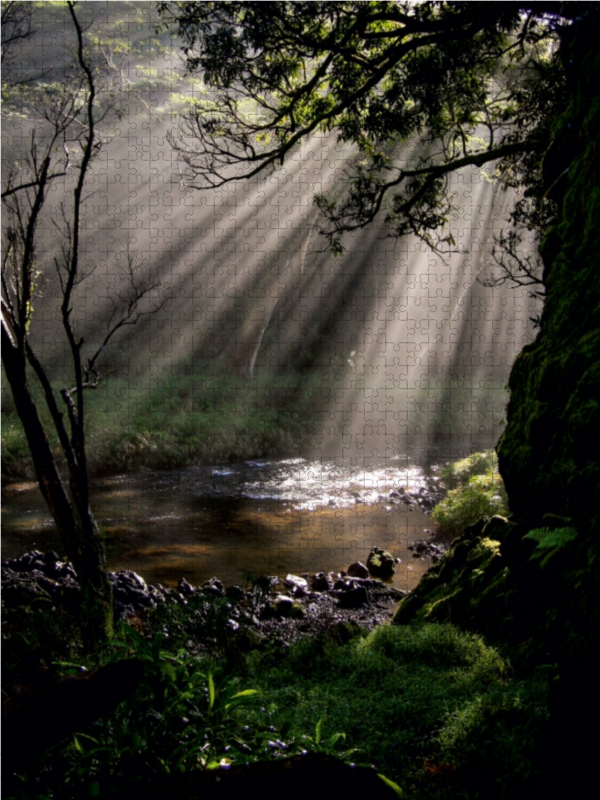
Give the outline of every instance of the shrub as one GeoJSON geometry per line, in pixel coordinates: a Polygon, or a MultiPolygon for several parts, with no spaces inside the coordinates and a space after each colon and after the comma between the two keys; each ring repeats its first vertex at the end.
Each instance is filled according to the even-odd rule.
{"type": "Polygon", "coordinates": [[[492,450],[472,455],[467,458],[449,465],[440,470],[440,476],[447,487],[452,487],[446,496],[432,511],[432,518],[440,527],[441,533],[453,537],[458,536],[470,525],[485,516],[501,515],[505,516],[509,513],[508,500],[502,479],[497,469],[497,459],[492,450]]]}
{"type": "Polygon", "coordinates": [[[475,476],[485,475],[490,473],[497,474],[498,466],[497,454],[492,450],[487,450],[479,453],[475,453],[463,459],[451,463],[440,469],[439,475],[447,489],[454,489],[458,487],[467,485],[470,479],[475,476]]]}

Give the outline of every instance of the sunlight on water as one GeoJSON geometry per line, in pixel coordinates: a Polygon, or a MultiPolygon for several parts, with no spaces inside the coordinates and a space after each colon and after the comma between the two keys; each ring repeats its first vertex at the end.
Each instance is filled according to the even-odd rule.
{"type": "MultiPolygon", "coordinates": [[[[272,499],[291,503],[296,510],[314,510],[322,506],[350,507],[358,503],[373,504],[382,501],[389,492],[403,487],[408,491],[418,491],[424,484],[424,471],[418,467],[400,468],[382,465],[371,469],[341,463],[335,460],[316,460],[295,459],[276,462],[246,462],[261,473],[258,480],[247,480],[241,490],[245,496],[255,499],[272,499]]],[[[222,471],[213,471],[213,474],[222,475],[222,471]]]]}
{"type": "MultiPolygon", "coordinates": [[[[196,585],[215,575],[228,584],[243,583],[248,575],[302,573],[345,569],[354,560],[365,561],[372,546],[383,546],[401,560],[394,578],[395,585],[411,589],[430,564],[413,558],[407,544],[426,536],[432,522],[420,509],[391,501],[389,494],[403,488],[408,492],[418,491],[427,479],[423,469],[405,464],[405,459],[316,460],[296,459],[252,461],[217,467],[197,467],[166,472],[146,472],[98,479],[92,486],[92,504],[105,536],[109,569],[133,569],[149,580],[174,586],[182,575],[196,585]]],[[[4,490],[3,558],[11,558],[33,548],[63,550],[55,528],[33,483],[27,491],[4,490]]]]}

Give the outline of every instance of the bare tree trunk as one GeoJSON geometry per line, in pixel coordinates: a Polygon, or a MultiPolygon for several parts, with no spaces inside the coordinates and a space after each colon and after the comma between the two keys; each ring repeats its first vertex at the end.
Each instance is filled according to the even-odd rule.
{"type": "MultiPolygon", "coordinates": [[[[12,340],[4,323],[2,329],[2,358],[17,410],[26,435],[40,489],[59,531],[60,538],[69,559],[73,564],[79,579],[82,596],[81,626],[84,645],[89,652],[111,637],[113,624],[112,586],[108,577],[103,542],[99,535],[98,526],[88,503],[74,507],[66,491],[27,380],[25,357],[12,340]]],[[[87,475],[75,474],[71,470],[71,486],[74,490],[74,497],[81,496],[82,487],[87,497],[87,475]]]]}

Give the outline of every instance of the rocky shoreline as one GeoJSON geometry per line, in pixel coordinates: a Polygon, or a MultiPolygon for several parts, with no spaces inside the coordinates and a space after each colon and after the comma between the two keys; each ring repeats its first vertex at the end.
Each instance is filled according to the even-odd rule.
{"type": "MultiPolygon", "coordinates": [[[[374,547],[365,564],[355,562],[339,572],[264,577],[257,579],[252,587],[226,586],[215,577],[195,588],[182,576],[176,588],[167,588],[158,583],[148,585],[142,577],[130,570],[108,573],[113,584],[115,621],[144,617],[161,606],[191,606],[196,616],[209,615],[218,604],[221,632],[244,649],[256,646],[265,638],[290,643],[306,634],[326,630],[344,639],[358,632],[358,627],[370,629],[390,619],[398,602],[408,593],[385,582],[383,578],[392,576],[396,560],[386,550],[374,547]]],[[[2,607],[5,620],[9,620],[24,607],[49,611],[60,608],[77,615],[80,605],[80,590],[75,571],[70,563],[62,561],[56,552],[33,551],[2,563],[2,607]]],[[[412,555],[421,558],[426,551],[433,561],[440,545],[418,542],[412,555]]]]}
{"type": "MultiPolygon", "coordinates": [[[[211,606],[220,605],[219,616],[225,634],[242,647],[254,645],[265,637],[289,643],[308,633],[320,630],[335,631],[343,638],[362,628],[370,629],[391,619],[399,601],[409,593],[385,582],[393,575],[397,559],[381,548],[373,547],[365,563],[356,562],[337,572],[261,577],[250,587],[226,586],[217,578],[212,578],[200,586],[193,586],[182,576],[175,588],[167,588],[159,583],[149,584],[131,569],[108,573],[113,585],[115,622],[137,617],[144,620],[149,613],[161,607],[191,605],[196,616],[209,615],[211,606]]],[[[80,608],[80,589],[74,568],[54,551],[42,552],[36,550],[1,563],[2,613],[6,621],[14,619],[22,608],[46,610],[63,609],[77,616],[80,608]]],[[[428,514],[445,493],[437,478],[429,478],[426,488],[410,493],[403,486],[386,497],[386,503],[419,507],[428,514]]],[[[428,538],[408,544],[413,557],[435,564],[448,547],[425,529],[428,538]]]]}

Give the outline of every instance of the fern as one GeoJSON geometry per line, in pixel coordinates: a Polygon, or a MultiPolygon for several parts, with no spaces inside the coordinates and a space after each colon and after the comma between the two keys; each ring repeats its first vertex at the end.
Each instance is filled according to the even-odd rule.
{"type": "Polygon", "coordinates": [[[540,560],[540,566],[543,567],[566,545],[574,540],[577,535],[577,530],[573,527],[566,527],[554,529],[546,527],[533,530],[527,533],[523,538],[535,541],[537,545],[530,559],[531,560],[540,560]]]}

